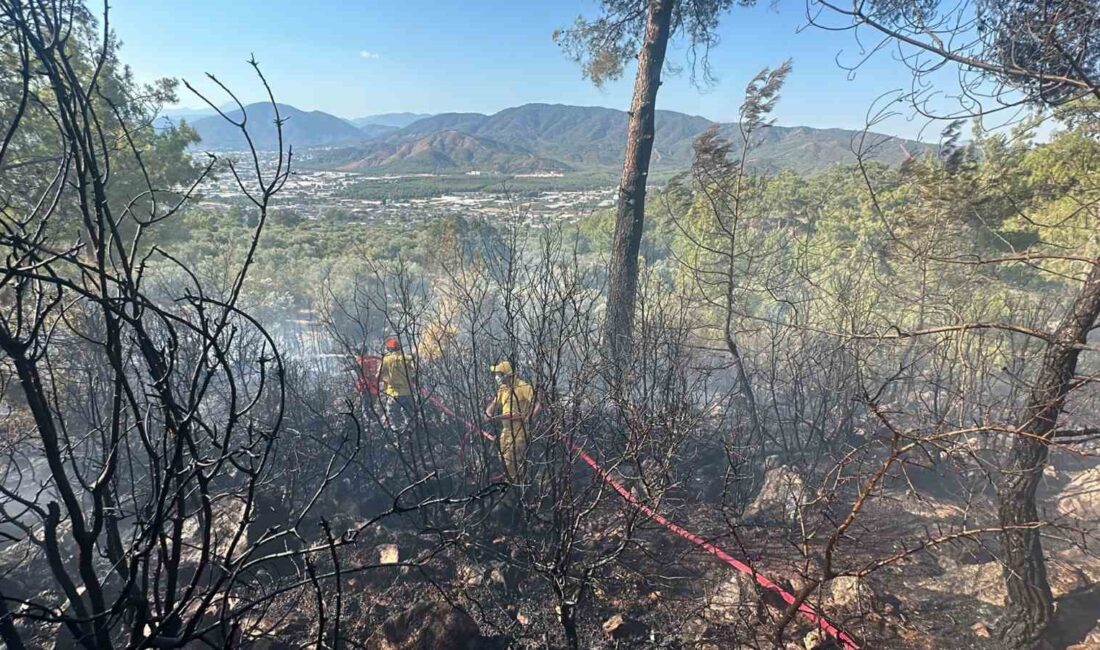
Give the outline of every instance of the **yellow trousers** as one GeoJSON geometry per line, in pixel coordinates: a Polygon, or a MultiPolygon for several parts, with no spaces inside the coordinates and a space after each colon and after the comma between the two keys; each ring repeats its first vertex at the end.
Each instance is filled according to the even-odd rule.
{"type": "Polygon", "coordinates": [[[526,463],[527,445],[526,424],[521,421],[504,421],[502,425],[501,432],[498,439],[499,448],[506,475],[511,483],[524,483],[526,476],[526,463]]]}

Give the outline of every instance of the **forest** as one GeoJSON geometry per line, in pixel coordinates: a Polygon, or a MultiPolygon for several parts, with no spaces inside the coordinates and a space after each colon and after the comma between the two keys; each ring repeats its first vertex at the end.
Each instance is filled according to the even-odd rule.
{"type": "Polygon", "coordinates": [[[704,76],[720,22],[735,19],[752,0],[600,0],[595,14],[553,33],[559,47],[597,86],[636,72],[620,176],[604,171],[503,183],[471,175],[357,181],[340,192],[343,199],[401,200],[445,193],[497,191],[509,204],[499,219],[448,217],[411,224],[358,224],[337,216],[304,217],[278,202],[302,155],[284,136],[278,89],[255,57],[247,64],[274,119],[258,125],[222,77],[139,83],[128,66],[107,5],[77,0],[0,0],[0,498],[0,640],[5,648],[490,648],[1100,649],[1100,357],[1094,335],[1100,310],[1100,7],[1095,0],[807,1],[808,29],[842,31],[895,52],[912,76],[912,89],[871,110],[846,162],[811,171],[754,165],[798,62],[771,61],[746,86],[736,122],[697,134],[682,168],[649,172],[668,42],[686,42],[704,76]],[[525,220],[525,201],[539,191],[595,187],[617,183],[614,206],[538,229],[525,220]],[[187,92],[205,101],[244,150],[208,153],[187,121],[165,127],[157,117],[187,92]],[[936,143],[903,154],[875,128],[899,109],[922,113],[939,129],[936,143]],[[203,200],[215,179],[235,188],[232,208],[203,200]],[[930,94],[957,92],[962,109],[939,114],[930,94]],[[255,128],[273,129],[274,154],[252,141],[255,128]]]}

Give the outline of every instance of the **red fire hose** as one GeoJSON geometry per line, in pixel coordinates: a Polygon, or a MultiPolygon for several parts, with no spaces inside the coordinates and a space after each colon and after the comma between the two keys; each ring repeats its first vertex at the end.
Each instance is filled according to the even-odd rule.
{"type": "MultiPolygon", "coordinates": [[[[743,574],[750,576],[758,585],[778,595],[785,603],[792,604],[797,600],[795,596],[749,566],[707,540],[681,527],[642,502],[621,484],[590,455],[568,438],[566,443],[603,481],[617,492],[626,502],[651,519],[673,533],[703,549],[743,574]]],[[[828,621],[825,617],[806,602],[801,602],[797,611],[806,619],[833,637],[847,650],[858,650],[859,646],[854,638],[828,621]]],[[[479,428],[476,423],[461,416],[426,389],[420,388],[420,393],[434,406],[445,414],[463,423],[471,433],[477,433],[487,440],[496,441],[494,435],[479,428]]]]}

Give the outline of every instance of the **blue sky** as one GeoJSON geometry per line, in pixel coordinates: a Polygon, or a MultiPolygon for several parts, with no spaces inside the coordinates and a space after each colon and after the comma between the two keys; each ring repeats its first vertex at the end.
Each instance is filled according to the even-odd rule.
{"type": "MultiPolygon", "coordinates": [[[[249,102],[261,99],[261,89],[244,61],[254,52],[280,101],[308,110],[322,110],[347,118],[385,112],[406,111],[433,113],[455,111],[491,112],[529,102],[628,107],[634,72],[600,90],[581,78],[579,68],[562,54],[550,37],[555,28],[566,26],[578,15],[596,15],[596,0],[265,0],[113,0],[111,25],[124,45],[120,56],[143,82],[164,76],[181,77],[211,89],[203,74],[212,71],[249,102]]],[[[736,116],[745,84],[759,69],[793,59],[793,70],[775,115],[779,124],[823,127],[863,128],[869,110],[882,93],[910,87],[909,72],[887,51],[876,54],[853,75],[837,64],[837,59],[851,64],[860,58],[859,44],[852,33],[807,28],[803,0],[779,0],[775,6],[765,0],[757,7],[732,9],[722,20],[721,41],[710,57],[717,84],[702,90],[693,86],[686,71],[666,78],[658,100],[659,107],[726,121],[736,116]]],[[[926,122],[901,116],[877,126],[875,130],[915,137],[926,122]]],[[[670,53],[671,64],[687,67],[685,44],[677,42],[670,53]]],[[[182,90],[180,105],[199,106],[199,100],[182,90]]]]}

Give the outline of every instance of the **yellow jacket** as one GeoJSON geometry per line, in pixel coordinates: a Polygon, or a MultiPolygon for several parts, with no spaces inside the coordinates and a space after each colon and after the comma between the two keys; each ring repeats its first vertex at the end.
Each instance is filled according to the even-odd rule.
{"type": "Polygon", "coordinates": [[[517,415],[525,419],[531,416],[534,403],[534,389],[529,383],[521,379],[516,378],[499,386],[496,398],[496,403],[500,408],[502,415],[509,416],[517,415]]]}
{"type": "Polygon", "coordinates": [[[384,392],[391,397],[408,396],[412,394],[412,379],[415,375],[416,359],[413,355],[401,352],[389,352],[383,356],[381,364],[381,380],[384,386],[384,392]]]}

